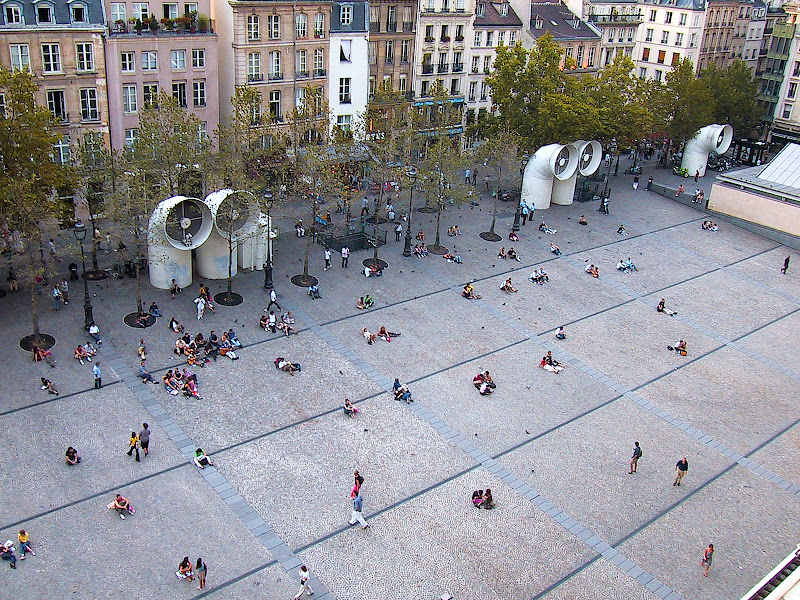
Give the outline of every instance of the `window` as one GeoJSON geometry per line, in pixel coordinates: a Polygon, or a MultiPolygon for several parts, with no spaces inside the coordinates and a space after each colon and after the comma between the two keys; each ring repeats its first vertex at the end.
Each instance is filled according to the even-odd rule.
{"type": "Polygon", "coordinates": [[[684,33],[677,33],[676,36],[675,45],[680,46],[684,45],[683,44],[684,37],[684,33]]]}
{"type": "Polygon", "coordinates": [[[481,89],[480,100],[485,102],[488,98],[488,86],[485,82],[481,82],[481,89]]]}
{"type": "Polygon", "coordinates": [[[642,61],[646,61],[645,62],[649,61],[650,52],[650,48],[646,47],[644,49],[643,47],[642,57],[642,61]]]}
{"type": "Polygon", "coordinates": [[[398,92],[401,94],[406,94],[407,92],[407,75],[400,75],[398,81],[398,92]]]}
{"type": "Polygon", "coordinates": [[[42,24],[50,24],[53,20],[53,10],[51,5],[47,4],[37,4],[36,7],[36,13],[37,23],[42,24]]]}
{"type": "Polygon", "coordinates": [[[81,4],[71,4],[71,14],[72,22],[77,23],[82,23],[86,22],[86,7],[81,4]]]}
{"type": "Polygon", "coordinates": [[[186,2],[184,6],[185,10],[184,12],[185,16],[190,16],[193,12],[196,13],[198,12],[198,3],[194,2],[186,2]]]}
{"type": "Polygon", "coordinates": [[[410,45],[410,40],[401,40],[401,63],[409,63],[410,45]]]}
{"type": "Polygon", "coordinates": [[[280,51],[271,51],[269,54],[269,80],[278,80],[282,79],[281,64],[281,55],[280,51]]]}
{"type": "Polygon", "coordinates": [[[130,148],[134,146],[138,138],[138,129],[125,129],[125,147],[130,148]]]}
{"type": "Polygon", "coordinates": [[[296,89],[295,94],[295,105],[298,109],[302,109],[303,105],[305,101],[305,96],[306,88],[302,87],[296,89]]]}
{"type": "Polygon", "coordinates": [[[654,76],[654,80],[658,82],[661,82],[663,77],[663,72],[660,70],[656,70],[654,76]]]}
{"type": "Polygon", "coordinates": [[[641,67],[639,71],[639,78],[641,79],[645,79],[647,76],[647,70],[645,67],[641,67]]]}
{"type": "Polygon", "coordinates": [[[657,63],[659,64],[663,64],[665,63],[666,51],[662,50],[661,49],[658,53],[657,63]]]}
{"type": "Polygon", "coordinates": [[[351,62],[352,40],[344,39],[340,41],[340,62],[351,62]]]}
{"type": "Polygon", "coordinates": [[[794,66],[793,72],[792,76],[796,77],[800,76],[800,61],[795,61],[794,66]]]}
{"type": "Polygon", "coordinates": [[[787,97],[793,99],[795,98],[797,89],[797,83],[790,83],[788,88],[787,97]]]}
{"type": "Polygon", "coordinates": [[[193,84],[193,103],[194,107],[206,107],[206,84],[205,80],[194,80],[192,86],[193,84]]]}
{"type": "Polygon", "coordinates": [[[123,3],[111,3],[111,15],[112,23],[116,23],[116,21],[120,21],[127,22],[126,11],[126,5],[123,3]]]}
{"type": "Polygon", "coordinates": [[[435,5],[434,0],[426,0],[425,11],[430,12],[434,12],[435,10],[435,5]]]}
{"type": "Polygon", "coordinates": [[[158,66],[158,58],[157,51],[144,51],[141,53],[142,65],[142,71],[153,71],[157,70],[158,66]]]}
{"type": "Polygon", "coordinates": [[[82,121],[96,121],[100,119],[98,107],[97,92],[96,88],[80,88],[80,95],[81,117],[82,121]]]}
{"type": "Polygon", "coordinates": [[[314,68],[316,76],[324,76],[325,72],[324,57],[324,52],[321,48],[317,48],[314,52],[314,68]]]}
{"type": "Polygon", "coordinates": [[[376,77],[372,76],[369,79],[369,96],[371,100],[374,97],[375,91],[375,78],[376,77]]]}
{"type": "Polygon", "coordinates": [[[339,104],[350,104],[351,102],[350,88],[351,82],[351,78],[339,78],[339,104]]]}
{"type": "Polygon", "coordinates": [[[673,12],[671,11],[667,11],[665,15],[665,21],[663,21],[667,24],[671,24],[672,22],[673,16],[673,12]]]}
{"type": "Polygon", "coordinates": [[[5,7],[5,20],[7,25],[23,24],[22,10],[20,6],[15,4],[11,4],[5,7]]]}
{"type": "Polygon", "coordinates": [[[314,34],[315,38],[325,38],[325,19],[324,14],[318,12],[315,16],[314,25],[314,34]]]}
{"type": "Polygon", "coordinates": [[[596,46],[590,46],[588,52],[588,57],[587,64],[589,68],[594,67],[595,63],[596,46]]]}
{"type": "Polygon", "coordinates": [[[43,73],[60,73],[62,69],[60,53],[60,44],[42,44],[43,68],[43,73]]]}
{"type": "Polygon", "coordinates": [[[425,80],[424,79],[421,83],[420,94],[423,98],[429,95],[428,93],[429,89],[429,81],[425,80]]]}
{"type": "Polygon", "coordinates": [[[792,104],[786,104],[784,105],[782,117],[784,119],[790,119],[791,117],[792,108],[792,104]]]}
{"type": "Polygon", "coordinates": [[[460,91],[459,90],[459,81],[461,81],[457,78],[455,78],[451,80],[450,92],[451,95],[459,95],[460,91]]]}
{"type": "Polygon", "coordinates": [[[455,40],[456,41],[463,41],[464,39],[464,25],[456,25],[455,40]]]}
{"type": "Polygon", "coordinates": [[[510,46],[514,46],[516,42],[516,32],[513,31],[509,33],[509,44],[510,46]]]}
{"type": "Polygon", "coordinates": [[[345,4],[340,6],[340,21],[341,25],[350,25],[352,22],[352,15],[353,9],[352,5],[345,4]]]}
{"type": "Polygon", "coordinates": [[[269,94],[269,107],[270,117],[274,120],[281,120],[281,94],[279,90],[272,90],[269,94]]]}
{"type": "Polygon", "coordinates": [[[29,46],[26,44],[10,44],[10,51],[12,71],[16,71],[29,70],[30,66],[29,46]]]}
{"type": "Polygon", "coordinates": [[[651,22],[655,22],[656,20],[656,10],[650,10],[649,13],[649,21],[651,22]]]}
{"type": "Polygon", "coordinates": [[[662,32],[662,36],[661,43],[664,44],[668,44],[669,42],[669,31],[664,31],[662,32]]]}
{"type": "Polygon", "coordinates": [[[502,31],[498,32],[498,46],[501,46],[505,44],[505,31],[502,31]]]}
{"type": "Polygon", "coordinates": [[[459,51],[453,53],[453,72],[461,72],[463,69],[463,53],[459,51]]]}
{"type": "Polygon", "coordinates": [[[65,99],[63,90],[47,90],[46,92],[47,106],[50,111],[58,122],[67,122],[68,118],[66,110],[65,99]]]}
{"type": "Polygon", "coordinates": [[[260,39],[260,23],[258,15],[247,15],[247,37],[248,41],[255,41],[260,39]]]}
{"type": "Polygon", "coordinates": [[[476,99],[476,97],[477,81],[471,81],[469,84],[469,88],[468,101],[473,103],[476,99]]]}
{"type": "Polygon", "coordinates": [[[573,56],[573,52],[574,48],[572,46],[568,46],[565,51],[566,56],[570,58],[574,57],[573,56]]]}
{"type": "Polygon", "coordinates": [[[176,19],[178,16],[178,3],[165,3],[162,5],[163,17],[165,19],[176,19]]]}
{"type": "Polygon", "coordinates": [[[490,69],[492,57],[490,56],[484,56],[483,65],[483,69],[485,73],[488,73],[490,69]]]}
{"type": "Polygon", "coordinates": [[[479,63],[480,57],[478,56],[472,56],[471,72],[474,73],[478,73],[479,71],[479,63]]]}
{"type": "Polygon", "coordinates": [[[486,36],[486,46],[489,47],[493,46],[493,32],[489,31],[487,31],[486,36]]]}
{"type": "Polygon", "coordinates": [[[207,140],[207,121],[201,121],[198,125],[197,131],[198,137],[198,142],[202,143],[207,140]]]}
{"type": "Polygon", "coordinates": [[[269,39],[279,39],[281,35],[280,32],[280,15],[269,15],[267,18],[268,31],[268,35],[269,39]]]}
{"type": "Polygon", "coordinates": [[[134,2],[133,5],[133,18],[143,20],[149,18],[149,3],[145,2],[134,2]]]}
{"type": "Polygon", "coordinates": [[[342,131],[346,132],[350,132],[351,121],[352,115],[337,115],[337,125],[342,131]]]}
{"type": "Polygon", "coordinates": [[[584,46],[581,45],[577,47],[576,61],[578,68],[583,68],[583,67],[584,46]]]}
{"type": "Polygon", "coordinates": [[[308,77],[307,52],[306,50],[300,50],[296,52],[296,60],[295,69],[298,77],[308,77]]]}
{"type": "Polygon", "coordinates": [[[80,43],[76,44],[77,71],[94,71],[95,67],[94,63],[93,48],[93,44],[90,42],[86,43],[80,43]]]}
{"type": "Polygon", "coordinates": [[[125,113],[136,113],[138,109],[137,90],[135,85],[124,85],[122,89],[123,93],[123,109],[125,113]]]}
{"type": "Polygon", "coordinates": [[[205,49],[192,49],[192,67],[195,69],[205,69],[205,49]]]}
{"type": "Polygon", "coordinates": [[[679,25],[684,26],[686,25],[687,19],[687,14],[685,13],[681,13],[679,17],[679,25]]]}
{"type": "Polygon", "coordinates": [[[174,70],[182,70],[186,68],[186,51],[182,49],[180,50],[171,50],[171,68],[174,70]]]}
{"type": "Polygon", "coordinates": [[[386,64],[393,64],[394,60],[394,41],[390,40],[385,42],[385,60],[386,64]]]}
{"type": "Polygon", "coordinates": [[[63,137],[58,140],[54,147],[54,160],[57,164],[64,165],[69,163],[71,158],[71,151],[68,137],[63,137]]]}
{"type": "Polygon", "coordinates": [[[481,31],[477,31],[475,32],[474,41],[474,46],[481,46],[482,38],[482,33],[481,31]]]}
{"type": "Polygon", "coordinates": [[[441,41],[446,42],[450,40],[449,35],[449,28],[446,24],[441,26],[440,39],[441,41]]]}
{"type": "Polygon", "coordinates": [[[646,31],[645,42],[652,42],[654,30],[651,28],[647,28],[646,31]]]}
{"type": "Polygon", "coordinates": [[[675,66],[679,63],[680,59],[680,53],[676,52],[672,52],[671,65],[675,66]]]}
{"type": "Polygon", "coordinates": [[[251,125],[259,124],[261,121],[262,110],[261,103],[261,96],[259,92],[257,102],[254,102],[252,106],[251,119],[251,125]]]}
{"type": "Polygon", "coordinates": [[[695,47],[696,45],[696,41],[697,35],[696,33],[692,33],[690,37],[690,41],[689,46],[691,47],[695,47]]]}
{"type": "Polygon", "coordinates": [[[186,82],[172,82],[172,97],[177,101],[179,107],[186,108],[187,104],[186,82]]]}
{"type": "Polygon", "coordinates": [[[386,29],[388,32],[392,32],[396,31],[397,25],[397,6],[387,6],[387,12],[386,29]]]}
{"type": "Polygon", "coordinates": [[[693,27],[698,27],[700,24],[700,14],[694,14],[693,17],[693,27]]]}
{"type": "Polygon", "coordinates": [[[480,1],[477,5],[476,10],[476,16],[479,17],[483,17],[485,14],[485,3],[481,2],[480,1]]]}
{"type": "Polygon", "coordinates": [[[135,52],[122,52],[120,56],[121,58],[121,71],[127,73],[131,73],[135,72],[135,52]]]}
{"type": "Polygon", "coordinates": [[[156,106],[158,99],[158,83],[144,83],[143,86],[143,100],[144,106],[156,106]]]}
{"type": "Polygon", "coordinates": [[[377,42],[371,40],[368,45],[368,58],[369,64],[373,65],[377,63],[377,42]]]}
{"type": "Polygon", "coordinates": [[[295,22],[296,38],[307,38],[307,15],[303,14],[297,14],[295,17],[295,22]]]}
{"type": "Polygon", "coordinates": [[[261,69],[261,53],[248,53],[248,81],[256,81],[257,82],[262,80],[261,69]]]}

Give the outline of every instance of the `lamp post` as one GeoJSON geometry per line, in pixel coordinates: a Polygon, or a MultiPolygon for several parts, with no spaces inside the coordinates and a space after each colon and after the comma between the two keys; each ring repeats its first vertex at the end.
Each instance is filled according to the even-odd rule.
{"type": "Polygon", "coordinates": [[[75,225],[73,231],[75,238],[80,243],[83,274],[84,286],[84,306],[85,320],[84,327],[87,331],[94,322],[93,317],[93,308],[90,299],[86,274],[85,259],[83,242],[86,238],[87,234],[87,229],[85,224],[79,219],[75,225]]]}
{"type": "Polygon", "coordinates": [[[522,192],[524,173],[528,160],[528,156],[524,154],[521,160],[520,173],[520,197],[515,213],[512,229],[515,232],[520,230],[521,207],[522,199],[522,192]]]}
{"type": "Polygon", "coordinates": [[[412,211],[413,193],[414,186],[417,178],[417,171],[413,167],[408,173],[411,180],[409,203],[408,220],[403,253],[403,257],[412,257],[411,244],[412,211]]]}
{"type": "Polygon", "coordinates": [[[267,209],[267,253],[266,262],[264,268],[265,273],[264,288],[271,290],[273,287],[273,276],[272,253],[272,232],[270,211],[273,203],[273,195],[269,192],[264,195],[268,202],[267,209]]]}

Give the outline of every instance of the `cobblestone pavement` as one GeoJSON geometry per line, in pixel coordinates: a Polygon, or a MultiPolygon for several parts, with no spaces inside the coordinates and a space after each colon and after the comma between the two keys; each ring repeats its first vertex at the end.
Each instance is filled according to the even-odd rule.
{"type": "MultiPolygon", "coordinates": [[[[296,238],[288,217],[276,247],[275,284],[282,310],[293,310],[300,334],[287,338],[258,329],[257,321],[266,305],[262,272],[240,274],[233,283],[246,302],[195,320],[196,282],[177,299],[145,285],[144,302],[157,301],[165,318],[144,332],[123,326],[122,316],[135,309],[135,285],[130,279],[90,283],[95,316],[105,338],[99,354],[105,387],[95,391],[91,367],[72,360],[72,349],[83,340],[81,286],[72,284],[71,303],[58,313],[42,298],[42,330],[57,337],[55,369],[33,363],[15,344],[29,330],[27,296],[15,293],[0,299],[0,323],[12,347],[0,376],[3,442],[0,446],[0,535],[12,539],[25,527],[37,552],[2,579],[10,597],[99,599],[125,594],[161,598],[290,598],[296,591],[300,564],[310,566],[316,598],[426,600],[450,593],[456,599],[737,599],[794,547],[794,525],[800,516],[800,411],[796,404],[800,276],[779,274],[787,248],[721,221],[718,234],[700,230],[703,212],[631,186],[632,177],[618,176],[608,217],[594,203],[552,208],[521,228],[519,242],[488,243],[477,236],[491,222],[492,202],[446,209],[441,230],[458,223],[464,235],[442,241],[464,258],[461,266],[432,255],[424,259],[402,258],[402,240],[379,249],[389,266],[382,278],[365,278],[358,267],[371,253],[355,252],[348,267],[323,271],[322,247],[311,248],[311,273],[319,278],[323,300],[313,301],[288,279],[301,271],[305,240],[296,238]],[[175,337],[166,325],[174,315],[192,332],[234,328],[245,345],[237,362],[223,358],[198,370],[202,399],[174,396],[136,377],[138,339],[146,337],[149,369],[156,376],[183,363],[172,351],[175,337]],[[206,591],[172,575],[185,554],[210,565],[206,591]],[[352,470],[364,474],[364,514],[371,528],[349,527],[352,470]],[[146,421],[152,426],[151,454],[138,464],[126,455],[128,434],[146,421]],[[123,522],[104,507],[117,491],[130,498],[138,512],[123,522]],[[478,396],[470,381],[478,370],[490,370],[499,388],[489,397],[478,396]],[[389,343],[366,344],[360,330],[383,326],[403,334],[389,343]],[[388,394],[395,376],[410,384],[416,403],[401,406],[388,394]],[[470,493],[490,486],[498,506],[493,512],[471,508],[470,493]],[[702,577],[698,558],[709,541],[718,549],[709,578],[702,577]],[[216,466],[197,471],[189,459],[198,445],[212,455],[216,466]],[[557,376],[537,367],[547,349],[567,367],[557,376]],[[674,464],[685,455],[691,467],[681,487],[672,486],[674,464]],[[303,365],[294,377],[273,368],[278,355],[303,365]],[[637,474],[627,474],[634,440],[645,450],[637,474]],[[532,268],[545,266],[551,281],[541,287],[526,280],[532,268]],[[61,457],[68,444],[78,448],[84,462],[68,468],[61,457]],[[615,270],[616,260],[631,256],[640,270],[628,275],[615,270]],[[36,384],[40,376],[51,378],[61,395],[48,397],[36,384]],[[689,355],[681,358],[665,348],[679,339],[688,340],[689,355]],[[361,410],[355,419],[346,418],[339,407],[346,396],[361,410]],[[461,299],[461,286],[472,279],[481,301],[461,299]],[[359,312],[354,303],[367,292],[377,300],[374,308],[359,312]],[[679,315],[671,318],[653,310],[662,296],[679,315]],[[518,250],[520,263],[497,258],[502,245],[518,250]],[[499,286],[509,275],[520,293],[507,295],[499,286]],[[598,280],[582,272],[589,262],[601,268],[598,280]],[[558,232],[547,236],[536,229],[543,219],[558,232]],[[568,339],[558,342],[552,332],[566,324],[568,339]],[[551,240],[562,248],[560,258],[549,253],[551,240]],[[625,223],[627,238],[615,233],[625,223]]],[[[513,219],[513,206],[500,204],[497,231],[506,237],[513,219]]],[[[413,225],[433,239],[436,215],[417,213],[413,225]]],[[[672,184],[673,177],[658,169],[655,181],[672,184]]],[[[213,294],[224,284],[210,281],[213,294]]]]}

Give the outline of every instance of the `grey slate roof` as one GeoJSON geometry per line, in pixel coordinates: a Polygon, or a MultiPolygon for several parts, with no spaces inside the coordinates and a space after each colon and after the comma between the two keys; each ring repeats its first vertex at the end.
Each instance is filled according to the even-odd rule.
{"type": "Polygon", "coordinates": [[[39,0],[35,2],[31,0],[6,0],[1,2],[2,6],[0,17],[0,27],[7,28],[56,27],[61,28],[77,27],[82,28],[92,25],[105,25],[105,17],[102,0],[39,0]],[[6,23],[6,8],[14,4],[21,6],[24,20],[24,25],[6,23]],[[37,23],[36,5],[50,5],[53,23],[37,23]],[[86,22],[73,23],[71,19],[71,5],[83,5],[85,9],[86,22]]]}
{"type": "Polygon", "coordinates": [[[497,2],[488,2],[485,3],[485,11],[483,16],[475,18],[474,27],[485,27],[489,26],[496,27],[522,27],[522,22],[510,4],[508,6],[508,14],[504,17],[499,13],[501,3],[497,2]]]}
{"type": "Polygon", "coordinates": [[[359,0],[361,1],[344,2],[346,1],[337,2],[333,2],[332,6],[330,30],[333,33],[355,33],[368,31],[368,1],[359,0]],[[352,6],[352,22],[348,25],[342,25],[340,16],[341,14],[341,6],[346,5],[352,6]]]}
{"type": "Polygon", "coordinates": [[[538,38],[548,30],[556,41],[563,41],[580,39],[593,40],[601,39],[600,33],[573,13],[563,4],[559,2],[531,2],[531,17],[529,29],[534,38],[538,38]],[[538,16],[541,23],[541,28],[536,27],[538,16]]]}
{"type": "Polygon", "coordinates": [[[677,9],[700,10],[705,10],[707,4],[706,0],[643,0],[644,3],[652,5],[661,6],[677,9]]]}

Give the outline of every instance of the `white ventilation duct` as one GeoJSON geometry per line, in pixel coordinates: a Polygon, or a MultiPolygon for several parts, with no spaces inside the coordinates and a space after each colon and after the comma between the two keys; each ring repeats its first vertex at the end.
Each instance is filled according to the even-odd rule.
{"type": "Polygon", "coordinates": [[[229,271],[228,264],[230,259],[231,275],[237,275],[237,246],[239,242],[255,234],[258,226],[259,210],[257,201],[252,193],[245,191],[235,191],[228,188],[210,193],[204,200],[210,211],[215,225],[210,233],[207,240],[196,252],[198,274],[205,279],[227,279],[229,271]],[[233,252],[229,252],[229,239],[233,242],[233,252]]]}
{"type": "Polygon", "coordinates": [[[557,178],[553,180],[552,203],[556,205],[570,205],[573,201],[575,190],[577,175],[588,176],[594,174],[599,167],[602,160],[602,149],[601,144],[597,141],[590,141],[578,140],[569,145],[575,148],[576,155],[578,156],[578,164],[576,172],[569,178],[562,180],[557,178]]]}
{"type": "Polygon", "coordinates": [[[270,227],[271,217],[268,218],[266,214],[262,213],[259,218],[257,232],[253,235],[240,242],[238,246],[238,267],[253,270],[262,270],[265,265],[268,252],[271,252],[272,246],[270,239],[273,241],[278,238],[278,232],[277,228],[270,227]]]}
{"type": "Polygon", "coordinates": [[[521,192],[521,199],[538,210],[549,208],[550,204],[554,178],[561,180],[567,179],[573,175],[578,165],[578,158],[575,148],[570,145],[552,144],[538,149],[528,162],[524,171],[521,192]]]}
{"type": "Polygon", "coordinates": [[[685,145],[681,166],[688,171],[690,177],[699,171],[699,176],[705,176],[709,152],[714,152],[719,155],[724,154],[730,147],[733,135],[733,129],[731,125],[714,125],[704,127],[692,138],[685,145]]]}

